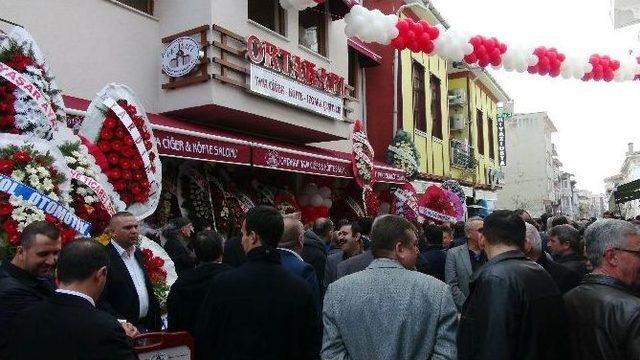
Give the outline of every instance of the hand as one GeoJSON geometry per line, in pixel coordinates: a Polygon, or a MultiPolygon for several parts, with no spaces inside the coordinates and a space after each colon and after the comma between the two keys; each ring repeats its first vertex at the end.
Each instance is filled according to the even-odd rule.
{"type": "Polygon", "coordinates": [[[141,335],[140,334],[137,328],[132,324],[128,322],[121,322],[121,326],[122,326],[124,330],[126,335],[131,338],[141,335]]]}

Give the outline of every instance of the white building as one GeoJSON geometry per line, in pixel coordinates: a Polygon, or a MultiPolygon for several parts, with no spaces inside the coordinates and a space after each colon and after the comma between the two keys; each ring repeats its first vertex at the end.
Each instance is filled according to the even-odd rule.
{"type": "MultiPolygon", "coordinates": [[[[619,173],[613,176],[604,179],[606,192],[605,197],[608,202],[610,211],[618,211],[618,207],[615,203],[614,199],[614,192],[618,186],[640,179],[640,151],[634,151],[634,143],[628,143],[628,150],[625,155],[626,156],[619,173]]],[[[619,209],[623,218],[631,218],[640,215],[640,200],[633,200],[619,205],[619,209]]]]}
{"type": "Polygon", "coordinates": [[[567,216],[571,218],[576,218],[578,214],[578,199],[577,194],[575,191],[575,186],[576,182],[573,178],[573,174],[566,172],[561,172],[561,173],[558,179],[559,189],[559,205],[556,211],[558,213],[567,216]]]}
{"type": "Polygon", "coordinates": [[[605,197],[601,194],[595,194],[587,190],[577,189],[576,193],[578,200],[578,209],[576,218],[578,219],[595,217],[600,218],[605,210],[605,197]]]}
{"type": "Polygon", "coordinates": [[[497,208],[515,209],[520,208],[527,210],[534,216],[539,216],[545,212],[553,212],[559,204],[558,190],[556,188],[560,173],[559,169],[560,163],[554,156],[555,150],[551,140],[551,134],[557,131],[553,123],[545,112],[525,114],[516,114],[505,122],[507,157],[507,165],[503,167],[505,178],[505,184],[498,194],[497,208]]]}

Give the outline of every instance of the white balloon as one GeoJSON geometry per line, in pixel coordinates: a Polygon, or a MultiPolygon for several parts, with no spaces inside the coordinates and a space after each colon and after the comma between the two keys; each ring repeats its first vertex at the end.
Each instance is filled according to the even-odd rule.
{"type": "Polygon", "coordinates": [[[318,192],[324,199],[330,198],[332,193],[330,188],[326,186],[325,186],[318,188],[318,192]]]}
{"type": "Polygon", "coordinates": [[[311,205],[316,206],[316,207],[322,205],[324,200],[319,194],[316,194],[311,197],[311,205]]]}
{"type": "Polygon", "coordinates": [[[330,199],[324,199],[323,204],[323,206],[327,208],[331,208],[332,206],[332,200],[330,199]]]}
{"type": "Polygon", "coordinates": [[[309,196],[305,194],[300,194],[297,199],[298,203],[301,207],[307,206],[309,203],[309,196]]]}

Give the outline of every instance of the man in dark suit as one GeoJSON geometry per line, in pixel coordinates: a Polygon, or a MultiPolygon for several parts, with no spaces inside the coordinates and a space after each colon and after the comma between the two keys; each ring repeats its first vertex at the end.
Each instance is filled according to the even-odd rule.
{"type": "Polygon", "coordinates": [[[193,269],[198,263],[196,256],[192,248],[191,240],[191,236],[193,232],[193,225],[190,220],[184,217],[173,219],[171,227],[170,227],[162,233],[168,239],[164,245],[165,250],[175,265],[177,275],[180,277],[185,270],[193,269]]]}
{"type": "Polygon", "coordinates": [[[341,249],[337,252],[328,256],[325,268],[324,284],[323,285],[325,289],[331,283],[338,279],[337,272],[338,264],[343,261],[361,254],[363,251],[362,234],[362,230],[359,222],[355,221],[351,222],[345,220],[338,223],[338,243],[341,249]]]}
{"type": "Polygon", "coordinates": [[[318,314],[320,314],[320,290],[318,280],[313,267],[304,261],[300,255],[303,248],[304,228],[302,223],[297,219],[286,217],[284,220],[284,231],[278,246],[277,250],[280,254],[282,266],[294,274],[299,276],[308,283],[312,291],[318,314]]]}
{"type": "Polygon", "coordinates": [[[22,233],[20,245],[16,248],[16,253],[12,260],[3,262],[0,268],[0,353],[2,351],[9,325],[17,313],[41,302],[52,295],[55,289],[53,282],[52,275],[55,270],[61,245],[59,232],[55,226],[42,220],[26,226],[22,233]]]}
{"type": "Polygon", "coordinates": [[[215,278],[199,313],[199,318],[196,328],[196,348],[199,359],[235,359],[294,360],[317,359],[319,355],[321,338],[319,321],[310,287],[305,281],[282,267],[279,253],[275,249],[282,236],[284,225],[282,216],[274,207],[258,206],[249,210],[242,226],[242,245],[247,255],[247,261],[238,268],[224,272],[215,278]]]}
{"type": "Polygon", "coordinates": [[[56,293],[46,300],[21,313],[19,320],[14,321],[15,326],[10,330],[8,342],[9,348],[6,354],[9,359],[19,359],[23,360],[40,359],[136,359],[137,357],[122,327],[114,317],[95,308],[95,302],[99,297],[105,285],[109,258],[102,245],[91,239],[81,239],[69,244],[61,251],[57,271],[57,275],[60,286],[56,293]]]}
{"type": "Polygon", "coordinates": [[[109,273],[105,289],[99,302],[98,307],[108,312],[119,319],[124,319],[136,326],[141,332],[160,330],[161,326],[159,302],[154,294],[153,289],[143,264],[143,254],[136,246],[139,237],[138,220],[129,212],[118,212],[112,218],[107,231],[111,238],[111,242],[106,246],[110,256],[109,273]]]}
{"type": "Polygon", "coordinates": [[[306,231],[304,235],[304,244],[301,255],[304,261],[313,266],[318,280],[318,284],[324,284],[324,274],[328,253],[327,249],[333,235],[334,226],[332,221],[327,218],[319,218],[314,223],[312,229],[306,231]]]}
{"type": "Polygon", "coordinates": [[[424,226],[424,233],[428,245],[424,252],[419,254],[419,257],[417,265],[417,270],[425,274],[430,275],[442,281],[446,281],[444,274],[447,255],[443,245],[443,228],[437,225],[431,224],[424,226]]]}
{"type": "Polygon", "coordinates": [[[172,331],[185,330],[192,334],[194,329],[200,307],[206,295],[212,280],[219,274],[233,267],[222,263],[223,253],[223,241],[219,234],[212,230],[205,230],[198,233],[193,241],[194,251],[200,263],[196,268],[184,271],[172,286],[167,299],[168,321],[168,328],[172,331]]]}

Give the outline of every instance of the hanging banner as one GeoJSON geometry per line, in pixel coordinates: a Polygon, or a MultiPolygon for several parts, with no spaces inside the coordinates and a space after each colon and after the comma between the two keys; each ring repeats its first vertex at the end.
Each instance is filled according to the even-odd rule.
{"type": "Polygon", "coordinates": [[[31,204],[46,214],[53,216],[61,222],[84,236],[90,236],[90,224],[86,222],[74,214],[68,209],[58,202],[30,187],[0,173],[0,191],[21,199],[31,204]]]}
{"type": "Polygon", "coordinates": [[[107,211],[110,215],[114,215],[116,213],[116,209],[111,201],[107,192],[102,185],[92,178],[86,176],[75,170],[70,169],[70,177],[80,182],[91,189],[95,193],[99,200],[104,206],[107,211]]]}
{"type": "Polygon", "coordinates": [[[513,102],[508,102],[504,108],[498,113],[496,117],[498,148],[498,158],[500,166],[506,166],[507,164],[506,146],[505,129],[505,120],[512,116],[513,108],[513,102]]]}
{"type": "Polygon", "coordinates": [[[2,77],[26,93],[33,100],[34,100],[47,119],[50,123],[51,127],[55,130],[57,129],[57,117],[49,102],[41,91],[26,78],[12,68],[0,61],[0,76],[2,77]]]}

